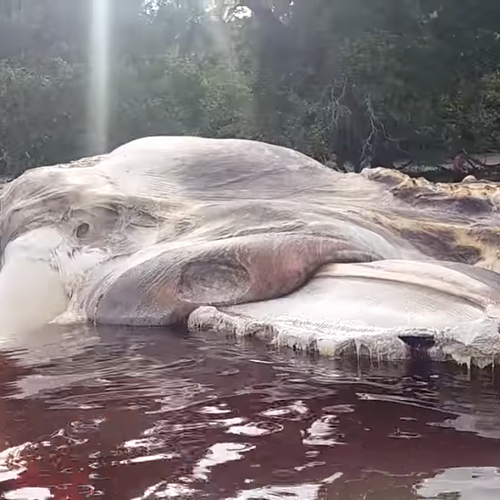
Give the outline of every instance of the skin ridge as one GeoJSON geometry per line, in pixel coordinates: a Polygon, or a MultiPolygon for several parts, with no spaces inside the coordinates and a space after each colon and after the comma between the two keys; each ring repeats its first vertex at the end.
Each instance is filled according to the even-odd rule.
{"type": "Polygon", "coordinates": [[[500,185],[492,182],[436,184],[383,168],[368,169],[359,174],[340,174],[297,152],[256,141],[173,137],[143,139],[123,146],[109,154],[77,160],[68,164],[32,169],[3,187],[0,197],[0,252],[22,234],[44,226],[56,226],[75,249],[73,260],[91,249],[106,250],[110,256],[101,273],[93,270],[72,299],[86,305],[87,316],[94,321],[131,323],[135,313],[141,323],[166,324],[186,319],[193,306],[235,304],[281,297],[304,285],[322,265],[338,262],[367,262],[391,259],[453,262],[494,271],[500,268],[500,230],[498,216],[500,185]],[[211,285],[229,300],[210,300],[210,270],[218,277],[211,285]],[[204,244],[215,248],[215,255],[203,252],[204,244]],[[241,290],[232,296],[224,287],[241,290]],[[241,276],[232,282],[231,272],[241,276]],[[82,299],[82,294],[92,295],[91,300],[82,299]]]}

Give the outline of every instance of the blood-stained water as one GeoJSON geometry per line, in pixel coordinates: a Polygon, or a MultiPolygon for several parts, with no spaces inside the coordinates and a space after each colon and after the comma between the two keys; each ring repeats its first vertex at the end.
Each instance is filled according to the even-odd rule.
{"type": "Polygon", "coordinates": [[[488,500],[500,498],[500,385],[493,370],[478,373],[426,363],[389,366],[342,364],[290,352],[276,351],[257,342],[233,340],[212,334],[194,335],[166,330],[59,326],[40,333],[24,345],[5,345],[0,352],[0,497],[7,499],[71,499],[100,498],[112,500],[156,499],[279,500],[395,500],[440,499],[488,500]]]}

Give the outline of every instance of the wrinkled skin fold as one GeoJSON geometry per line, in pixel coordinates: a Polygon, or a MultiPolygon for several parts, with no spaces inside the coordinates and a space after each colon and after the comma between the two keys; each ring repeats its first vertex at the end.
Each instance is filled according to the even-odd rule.
{"type": "Polygon", "coordinates": [[[5,186],[1,194],[0,225],[0,323],[7,335],[23,335],[51,322],[95,322],[105,324],[151,326],[187,323],[190,329],[208,329],[240,335],[255,335],[275,343],[336,356],[368,354],[379,359],[404,359],[418,352],[435,359],[452,359],[486,365],[494,362],[500,351],[498,328],[500,295],[498,210],[500,187],[493,183],[471,182],[445,185],[410,179],[399,172],[376,168],[359,174],[340,174],[295,151],[264,143],[232,139],[209,139],[190,137],[151,137],[130,142],[103,156],[83,159],[70,164],[32,169],[5,186]]]}

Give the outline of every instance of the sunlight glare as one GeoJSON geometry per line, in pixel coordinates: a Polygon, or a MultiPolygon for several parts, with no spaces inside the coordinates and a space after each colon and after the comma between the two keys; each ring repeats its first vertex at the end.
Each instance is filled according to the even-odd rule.
{"type": "Polygon", "coordinates": [[[110,0],[92,0],[92,13],[90,27],[90,50],[91,72],[91,83],[89,91],[88,147],[91,154],[101,154],[107,152],[109,128],[109,75],[110,71],[109,64],[110,42],[110,0]]]}

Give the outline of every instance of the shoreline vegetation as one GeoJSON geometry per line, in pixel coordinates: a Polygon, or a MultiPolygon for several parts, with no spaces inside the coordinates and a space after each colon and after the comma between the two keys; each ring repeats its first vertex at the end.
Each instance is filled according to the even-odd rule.
{"type": "Polygon", "coordinates": [[[107,0],[110,15],[106,33],[110,44],[107,99],[101,102],[107,119],[105,135],[96,142],[90,91],[99,48],[91,39],[96,19],[91,0],[7,0],[0,5],[0,177],[15,177],[28,168],[63,163],[98,154],[97,143],[109,150],[138,137],[153,135],[192,135],[254,139],[293,148],[343,172],[378,166],[396,168],[408,174],[442,182],[460,181],[469,175],[499,182],[500,178],[500,113],[500,11],[497,0],[356,0],[352,2],[321,0],[107,0]]]}

